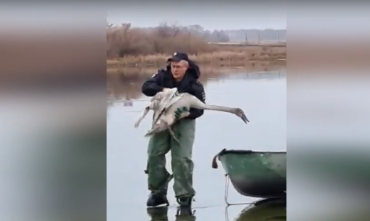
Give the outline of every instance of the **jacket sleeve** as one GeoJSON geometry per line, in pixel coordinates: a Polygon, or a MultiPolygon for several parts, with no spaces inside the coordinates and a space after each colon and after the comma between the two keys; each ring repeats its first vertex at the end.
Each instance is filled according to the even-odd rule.
{"type": "Polygon", "coordinates": [[[142,93],[147,96],[152,97],[150,96],[155,96],[158,92],[162,91],[164,87],[162,86],[161,85],[164,72],[163,70],[158,70],[158,72],[150,78],[144,82],[144,83],[142,86],[142,93]]]}
{"type": "MultiPolygon", "coordinates": [[[[199,82],[197,82],[193,87],[193,93],[191,93],[204,103],[205,103],[205,93],[203,85],[199,82]]],[[[204,110],[203,109],[199,109],[191,108],[189,112],[190,112],[190,115],[186,118],[190,119],[194,119],[198,118],[204,114],[204,110]]]]}

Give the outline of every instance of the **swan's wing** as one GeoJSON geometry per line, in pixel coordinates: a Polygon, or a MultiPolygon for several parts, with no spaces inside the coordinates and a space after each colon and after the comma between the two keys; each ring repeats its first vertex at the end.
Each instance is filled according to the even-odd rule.
{"type": "Polygon", "coordinates": [[[163,113],[164,109],[161,109],[161,111],[158,110],[154,111],[153,116],[152,128],[154,125],[155,125],[160,118],[161,114],[163,113]]]}
{"type": "Polygon", "coordinates": [[[165,110],[165,104],[162,102],[161,102],[156,110],[154,111],[153,116],[153,124],[152,122],[153,126],[159,119],[162,114],[165,110]]]}
{"type": "Polygon", "coordinates": [[[153,126],[158,119],[159,119],[160,115],[164,109],[165,106],[164,106],[168,98],[167,98],[168,96],[167,95],[162,93],[162,97],[160,97],[160,99],[158,103],[157,107],[154,111],[153,116],[153,126]]]}
{"type": "Polygon", "coordinates": [[[163,109],[167,107],[168,107],[168,103],[170,103],[173,98],[176,97],[177,92],[178,92],[177,88],[172,88],[165,92],[165,96],[162,100],[161,98],[161,106],[163,109]]]}
{"type": "Polygon", "coordinates": [[[169,100],[168,101],[165,106],[165,109],[167,109],[180,100],[183,96],[183,94],[178,94],[180,95],[175,95],[169,100]]]}
{"type": "Polygon", "coordinates": [[[156,124],[156,123],[160,117],[165,111],[167,108],[173,104],[173,102],[175,102],[178,100],[173,101],[174,98],[176,98],[177,88],[174,88],[170,89],[163,94],[166,95],[162,97],[159,104],[159,108],[156,110],[153,116],[153,123],[152,125],[156,124]]]}
{"type": "Polygon", "coordinates": [[[155,124],[163,114],[166,114],[166,112],[170,107],[178,102],[183,96],[182,94],[176,94],[176,93],[171,95],[173,96],[171,97],[164,102],[162,107],[159,112],[157,110],[155,120],[154,119],[153,124],[155,124]]]}

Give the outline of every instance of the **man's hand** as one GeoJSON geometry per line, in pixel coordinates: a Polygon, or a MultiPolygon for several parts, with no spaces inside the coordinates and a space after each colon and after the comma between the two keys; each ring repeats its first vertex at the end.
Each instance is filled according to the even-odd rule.
{"type": "Polygon", "coordinates": [[[181,108],[178,108],[175,112],[175,117],[176,121],[186,117],[190,115],[190,114],[189,110],[185,107],[181,108]]]}

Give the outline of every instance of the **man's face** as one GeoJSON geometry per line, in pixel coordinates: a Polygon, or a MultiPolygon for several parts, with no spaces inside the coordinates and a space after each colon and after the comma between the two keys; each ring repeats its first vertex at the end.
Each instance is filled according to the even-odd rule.
{"type": "Polygon", "coordinates": [[[188,67],[186,63],[183,61],[179,61],[181,62],[171,62],[171,70],[173,77],[177,80],[181,80],[184,76],[188,67]]]}

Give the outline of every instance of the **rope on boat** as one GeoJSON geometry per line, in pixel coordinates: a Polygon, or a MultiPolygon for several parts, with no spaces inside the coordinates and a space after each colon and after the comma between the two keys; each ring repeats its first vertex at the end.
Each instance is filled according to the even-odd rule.
{"type": "MultiPolygon", "coordinates": [[[[224,200],[227,205],[227,207],[231,205],[240,205],[249,204],[247,203],[229,203],[228,200],[229,180],[230,181],[228,174],[225,174],[225,191],[224,200]]],[[[213,169],[217,169],[218,168],[217,159],[218,158],[227,150],[225,149],[223,149],[217,154],[213,157],[212,162],[212,167],[213,169]]]]}
{"type": "Polygon", "coordinates": [[[225,149],[222,150],[217,154],[213,157],[212,162],[212,167],[213,169],[217,169],[218,168],[217,159],[218,157],[219,159],[220,155],[221,155],[227,150],[225,149]]]}
{"type": "Polygon", "coordinates": [[[229,203],[228,200],[228,191],[230,182],[230,178],[229,178],[228,174],[225,174],[225,193],[224,197],[225,203],[228,205],[225,208],[225,221],[229,221],[230,220],[229,218],[228,211],[228,207],[232,205],[245,205],[249,204],[250,205],[254,204],[254,202],[252,203],[229,203]]]}
{"type": "Polygon", "coordinates": [[[228,194],[230,179],[228,175],[229,174],[225,174],[225,193],[224,198],[225,202],[227,205],[227,207],[231,205],[239,205],[252,204],[250,203],[229,203],[228,200],[228,194]]]}

